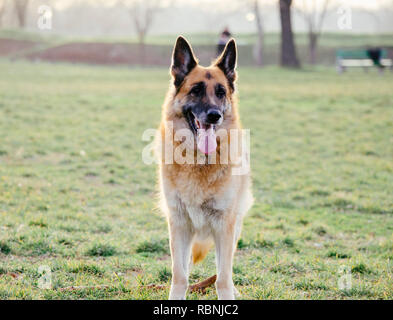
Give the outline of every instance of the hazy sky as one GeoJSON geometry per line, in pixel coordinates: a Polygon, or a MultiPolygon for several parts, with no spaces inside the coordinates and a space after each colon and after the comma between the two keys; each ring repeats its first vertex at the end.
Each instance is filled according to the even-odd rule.
{"type": "MultiPolygon", "coordinates": [[[[333,4],[346,4],[352,7],[362,8],[370,10],[377,10],[385,6],[393,6],[393,0],[329,0],[333,4]]],[[[201,4],[210,3],[213,5],[223,5],[228,6],[237,5],[243,2],[247,2],[247,0],[161,0],[160,2],[164,4],[164,6],[177,5],[183,5],[200,6],[201,4]]],[[[90,3],[93,5],[102,5],[111,6],[117,3],[118,0],[63,0],[61,1],[56,1],[54,6],[59,10],[65,9],[74,3],[83,2],[90,3]]],[[[293,2],[294,6],[303,5],[303,2],[316,2],[319,6],[326,0],[294,0],[293,2]]],[[[272,5],[276,4],[278,0],[259,0],[261,5],[272,5]]],[[[136,1],[138,0],[133,0],[129,0],[129,2],[136,1]]],[[[139,0],[139,1],[145,1],[147,0],[139,0]]]]}
{"type": "MultiPolygon", "coordinates": [[[[234,34],[255,32],[255,22],[253,18],[251,0],[60,0],[49,1],[54,7],[55,11],[53,17],[53,32],[61,34],[88,36],[128,36],[135,33],[135,26],[128,11],[117,4],[124,2],[140,1],[144,4],[149,1],[158,1],[162,7],[157,13],[149,30],[149,34],[168,34],[206,32],[219,32],[224,26],[229,26],[234,34]]],[[[335,32],[374,33],[393,32],[393,0],[330,0],[331,8],[323,26],[324,31],[335,32]],[[351,29],[342,31],[338,27],[338,12],[337,7],[341,4],[350,5],[353,15],[351,29]]],[[[280,22],[278,6],[278,0],[259,0],[264,28],[266,32],[280,32],[280,22]]],[[[28,21],[28,28],[37,31],[37,6],[48,3],[48,0],[33,0],[28,21]]],[[[293,27],[296,32],[304,32],[308,29],[303,18],[299,13],[299,10],[293,10],[293,27]]],[[[293,0],[293,5],[302,8],[304,4],[316,3],[316,8],[321,7],[325,0],[293,0]]]]}

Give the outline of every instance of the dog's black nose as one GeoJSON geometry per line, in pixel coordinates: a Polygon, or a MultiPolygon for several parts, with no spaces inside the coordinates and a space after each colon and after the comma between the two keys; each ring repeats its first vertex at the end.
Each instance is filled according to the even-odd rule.
{"type": "Polygon", "coordinates": [[[222,116],[220,112],[217,110],[212,109],[207,112],[207,123],[212,124],[216,124],[220,120],[222,116]]]}

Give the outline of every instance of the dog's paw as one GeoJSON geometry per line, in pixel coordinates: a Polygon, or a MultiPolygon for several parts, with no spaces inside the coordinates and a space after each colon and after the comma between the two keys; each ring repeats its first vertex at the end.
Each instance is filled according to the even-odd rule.
{"type": "Polygon", "coordinates": [[[185,295],[184,296],[178,295],[171,295],[170,293],[168,301],[169,300],[186,300],[185,295]]]}
{"type": "Polygon", "coordinates": [[[215,285],[216,287],[218,298],[220,300],[235,300],[235,288],[233,283],[231,279],[230,280],[224,281],[216,281],[215,285]]]}
{"type": "Polygon", "coordinates": [[[239,297],[242,295],[240,293],[234,285],[233,288],[233,292],[235,297],[239,297]]]}
{"type": "Polygon", "coordinates": [[[218,290],[218,300],[235,300],[234,292],[233,289],[226,289],[222,290],[218,290]]]}
{"type": "Polygon", "coordinates": [[[170,292],[169,296],[169,300],[184,300],[186,299],[186,295],[187,287],[179,286],[172,286],[170,292]]]}

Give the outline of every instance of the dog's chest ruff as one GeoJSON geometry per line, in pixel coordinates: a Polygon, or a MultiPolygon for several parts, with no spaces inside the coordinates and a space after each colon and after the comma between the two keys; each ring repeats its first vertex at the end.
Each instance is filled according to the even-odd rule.
{"type": "Polygon", "coordinates": [[[231,188],[226,188],[225,192],[219,192],[214,195],[202,191],[195,185],[194,194],[186,192],[179,191],[176,196],[177,205],[176,206],[181,209],[179,213],[179,223],[189,221],[193,228],[198,231],[205,233],[208,229],[213,228],[217,229],[221,224],[221,222],[225,215],[225,213],[230,206],[235,196],[235,191],[231,188]]]}
{"type": "Polygon", "coordinates": [[[186,209],[184,214],[189,218],[191,222],[194,229],[198,230],[202,230],[208,227],[212,227],[221,220],[224,210],[218,207],[215,200],[212,198],[205,201],[199,206],[189,206],[184,209],[186,209]]]}
{"type": "Polygon", "coordinates": [[[173,223],[180,225],[188,225],[199,234],[204,235],[208,235],[212,229],[220,228],[224,217],[232,206],[236,198],[236,191],[237,185],[234,181],[229,167],[224,166],[216,167],[201,167],[195,168],[185,167],[163,166],[163,191],[169,208],[176,208],[175,211],[169,210],[173,223]]]}

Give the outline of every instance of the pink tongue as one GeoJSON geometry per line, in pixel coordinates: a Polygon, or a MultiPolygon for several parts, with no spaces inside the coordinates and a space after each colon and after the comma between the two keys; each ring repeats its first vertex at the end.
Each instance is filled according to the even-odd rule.
{"type": "Polygon", "coordinates": [[[199,129],[198,132],[198,149],[202,152],[206,154],[210,154],[216,150],[217,146],[216,136],[212,125],[209,129],[199,129]]]}

